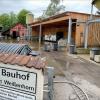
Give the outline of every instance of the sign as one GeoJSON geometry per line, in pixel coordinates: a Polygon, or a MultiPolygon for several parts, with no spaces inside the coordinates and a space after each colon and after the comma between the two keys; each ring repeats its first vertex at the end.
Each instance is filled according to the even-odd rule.
{"type": "Polygon", "coordinates": [[[0,86],[0,100],[36,100],[36,97],[34,96],[29,95],[22,93],[17,92],[13,90],[13,91],[10,90],[0,86]]]}
{"type": "Polygon", "coordinates": [[[57,39],[56,40],[56,35],[45,35],[45,40],[52,41],[56,41],[57,39]]]}
{"type": "Polygon", "coordinates": [[[2,100],[36,100],[37,84],[37,73],[32,72],[28,71],[21,70],[9,68],[3,67],[0,66],[0,100],[2,97],[2,100]]]}

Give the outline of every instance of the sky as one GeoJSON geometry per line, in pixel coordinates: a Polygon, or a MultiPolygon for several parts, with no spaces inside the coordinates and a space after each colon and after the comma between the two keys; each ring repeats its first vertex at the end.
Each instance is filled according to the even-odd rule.
{"type": "MultiPolygon", "coordinates": [[[[50,0],[0,0],[0,13],[8,13],[14,11],[12,12],[17,13],[22,9],[26,9],[30,11],[34,14],[35,17],[37,17],[41,15],[42,15],[43,11],[46,10],[46,9],[50,2],[50,0]]],[[[69,11],[73,11],[86,13],[90,13],[91,11],[91,0],[64,0],[60,3],[62,4],[67,8],[64,10],[69,11]]],[[[96,10],[95,8],[94,10],[96,10]]]]}

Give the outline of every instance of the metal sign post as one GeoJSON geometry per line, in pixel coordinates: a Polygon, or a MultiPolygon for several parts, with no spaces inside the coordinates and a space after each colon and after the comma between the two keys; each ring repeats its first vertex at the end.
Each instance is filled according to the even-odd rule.
{"type": "Polygon", "coordinates": [[[49,100],[53,100],[54,97],[53,96],[54,93],[52,92],[54,92],[53,83],[54,72],[54,68],[52,67],[48,67],[48,72],[47,70],[48,74],[48,90],[49,90],[48,94],[49,100]]]}

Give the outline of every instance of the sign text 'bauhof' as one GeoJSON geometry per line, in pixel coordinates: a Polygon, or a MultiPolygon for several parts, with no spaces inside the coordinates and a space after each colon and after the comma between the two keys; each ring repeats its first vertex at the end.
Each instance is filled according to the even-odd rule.
{"type": "Polygon", "coordinates": [[[38,86],[37,81],[38,83],[37,78],[37,73],[33,71],[30,71],[18,69],[11,68],[7,67],[9,68],[2,66],[4,67],[0,66],[0,98],[3,100],[40,100],[37,97],[38,94],[37,93],[38,89],[37,91],[38,87],[37,89],[38,86]]]}

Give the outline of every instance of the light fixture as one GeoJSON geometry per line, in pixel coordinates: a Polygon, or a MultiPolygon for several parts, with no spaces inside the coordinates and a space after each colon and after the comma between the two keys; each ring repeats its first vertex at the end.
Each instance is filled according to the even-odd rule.
{"type": "Polygon", "coordinates": [[[100,0],[94,0],[92,1],[92,5],[93,5],[98,9],[100,10],[100,0]]]}

